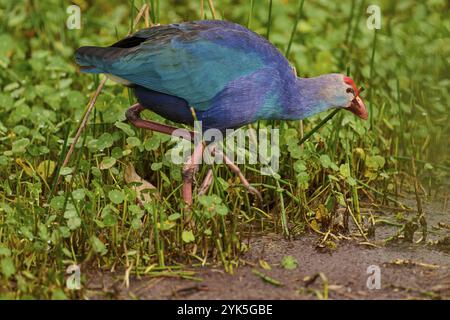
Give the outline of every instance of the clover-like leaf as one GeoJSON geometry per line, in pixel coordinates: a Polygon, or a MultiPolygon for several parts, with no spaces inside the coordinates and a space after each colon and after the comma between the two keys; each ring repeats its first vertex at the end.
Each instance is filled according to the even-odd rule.
{"type": "Polygon", "coordinates": [[[113,202],[115,204],[121,204],[124,200],[125,196],[123,192],[119,190],[115,189],[110,191],[109,190],[108,196],[112,203],[113,202]]]}
{"type": "Polygon", "coordinates": [[[281,262],[281,264],[285,269],[290,270],[296,269],[298,266],[298,261],[293,257],[289,255],[285,256],[284,256],[281,262]]]}

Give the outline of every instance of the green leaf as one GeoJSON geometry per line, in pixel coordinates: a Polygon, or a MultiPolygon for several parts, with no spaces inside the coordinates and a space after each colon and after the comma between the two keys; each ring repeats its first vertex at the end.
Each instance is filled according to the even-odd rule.
{"type": "Polygon", "coordinates": [[[6,166],[9,162],[9,158],[3,155],[1,155],[0,158],[0,166],[6,166]]]}
{"type": "Polygon", "coordinates": [[[138,205],[132,204],[128,207],[129,209],[132,214],[137,216],[140,217],[143,215],[144,211],[144,210],[139,207],[138,205]]]}
{"type": "Polygon", "coordinates": [[[206,207],[210,207],[214,205],[215,204],[219,204],[222,202],[221,198],[216,195],[201,195],[203,196],[199,196],[198,199],[200,203],[201,204],[206,207]]]}
{"type": "Polygon", "coordinates": [[[48,241],[49,237],[48,229],[47,228],[45,224],[39,223],[38,230],[39,228],[39,237],[44,241],[48,241]]]}
{"type": "Polygon", "coordinates": [[[66,99],[67,97],[68,104],[71,109],[75,109],[83,107],[86,103],[86,98],[84,94],[79,91],[71,90],[67,95],[66,99]]]}
{"type": "Polygon", "coordinates": [[[94,176],[98,178],[101,177],[101,170],[99,168],[95,167],[91,167],[91,171],[93,175],[94,176]]]}
{"type": "Polygon", "coordinates": [[[300,173],[301,172],[307,171],[305,170],[307,169],[305,164],[304,161],[300,160],[297,160],[294,164],[294,169],[295,171],[300,173]]]}
{"type": "Polygon", "coordinates": [[[10,257],[6,257],[2,259],[0,264],[3,275],[7,278],[6,279],[10,278],[11,276],[15,274],[16,270],[15,266],[12,259],[10,257]]]}
{"type": "Polygon", "coordinates": [[[55,289],[52,293],[51,299],[54,300],[67,300],[68,298],[65,294],[63,290],[59,289],[55,289]]]}
{"type": "Polygon", "coordinates": [[[115,126],[123,131],[129,136],[135,136],[135,132],[131,127],[130,125],[123,122],[117,122],[116,121],[115,126]]]}
{"type": "Polygon", "coordinates": [[[104,157],[99,166],[100,169],[102,170],[109,169],[114,166],[117,160],[115,158],[111,157],[104,157]]]}
{"type": "Polygon", "coordinates": [[[128,144],[134,147],[137,147],[141,145],[141,140],[140,142],[139,138],[135,137],[128,137],[126,140],[128,144]]]}
{"type": "Polygon", "coordinates": [[[0,37],[0,55],[2,59],[0,62],[3,62],[7,66],[9,62],[9,58],[18,47],[16,42],[14,38],[10,35],[6,33],[7,34],[1,34],[0,37]]]}
{"type": "Polygon", "coordinates": [[[77,217],[78,215],[72,203],[68,204],[65,212],[64,213],[64,218],[68,219],[70,218],[77,217]]]}
{"type": "Polygon", "coordinates": [[[159,146],[161,141],[158,135],[152,135],[151,137],[144,142],[144,147],[146,151],[151,151],[156,150],[159,146]]]}
{"type": "Polygon", "coordinates": [[[111,156],[117,159],[119,159],[123,157],[123,151],[122,149],[118,147],[114,147],[111,152],[111,156]]]}
{"type": "Polygon", "coordinates": [[[192,230],[186,231],[188,230],[184,230],[182,233],[182,240],[186,243],[194,242],[195,240],[195,238],[193,234],[192,230]]]}
{"type": "Polygon", "coordinates": [[[339,169],[340,174],[345,178],[349,177],[351,176],[349,164],[347,162],[346,164],[342,164],[339,169]]]}
{"type": "Polygon", "coordinates": [[[62,210],[64,207],[65,197],[63,196],[55,196],[57,197],[53,197],[50,202],[50,207],[56,210],[62,210]]]}
{"type": "Polygon", "coordinates": [[[73,191],[72,190],[72,195],[73,199],[79,201],[84,199],[85,197],[85,193],[84,189],[80,188],[78,189],[77,189],[73,191]]]}
{"type": "Polygon", "coordinates": [[[73,171],[73,169],[69,167],[62,167],[60,171],[60,175],[64,176],[67,175],[71,174],[73,171]]]}
{"type": "Polygon", "coordinates": [[[136,217],[137,218],[133,218],[131,222],[131,227],[135,230],[139,230],[141,228],[142,224],[142,223],[141,219],[136,217]]]}
{"type": "Polygon", "coordinates": [[[324,154],[325,155],[321,155],[319,159],[322,166],[326,168],[329,168],[331,164],[331,160],[328,155],[324,154]]]}
{"type": "Polygon", "coordinates": [[[282,267],[288,270],[292,270],[297,268],[298,266],[298,261],[293,257],[289,255],[285,256],[284,256],[281,262],[282,267]]]}
{"type": "Polygon", "coordinates": [[[67,221],[67,226],[70,228],[68,229],[74,230],[80,227],[81,225],[81,219],[77,216],[73,216],[75,217],[70,217],[67,221]]]}
{"type": "Polygon", "coordinates": [[[107,253],[107,249],[105,245],[98,237],[94,236],[92,236],[91,239],[91,244],[95,252],[100,254],[103,255],[107,253]]]}
{"type": "Polygon", "coordinates": [[[366,159],[366,163],[367,167],[368,167],[375,170],[382,168],[385,164],[385,160],[382,156],[376,155],[374,156],[368,156],[366,159]]]}
{"type": "Polygon", "coordinates": [[[162,167],[162,163],[160,162],[156,163],[152,163],[151,168],[153,171],[157,171],[161,169],[162,167]]]}
{"type": "Polygon", "coordinates": [[[99,138],[98,138],[96,143],[99,150],[103,150],[112,146],[114,142],[113,136],[109,133],[104,132],[99,138]]]}
{"type": "Polygon", "coordinates": [[[10,256],[11,254],[11,250],[8,248],[4,247],[0,247],[0,256],[10,256]]]}
{"type": "Polygon", "coordinates": [[[216,206],[215,210],[217,213],[218,214],[223,216],[227,214],[228,213],[228,209],[226,205],[222,204],[220,204],[216,206]]]}
{"type": "Polygon", "coordinates": [[[87,142],[87,148],[92,152],[99,151],[98,143],[98,139],[92,139],[87,142]]]}
{"type": "Polygon", "coordinates": [[[117,224],[117,217],[112,214],[108,213],[103,217],[103,221],[104,225],[109,227],[113,226],[117,224]]]}
{"type": "Polygon", "coordinates": [[[339,169],[335,163],[331,161],[330,157],[328,155],[324,154],[325,155],[321,155],[319,159],[321,164],[324,168],[328,168],[332,169],[336,171],[339,170],[339,169]]]}
{"type": "Polygon", "coordinates": [[[292,158],[295,159],[299,159],[301,158],[303,153],[304,153],[302,148],[298,145],[296,143],[294,144],[289,144],[288,147],[288,151],[289,151],[292,158]]]}
{"type": "Polygon", "coordinates": [[[335,176],[330,174],[329,176],[328,174],[328,178],[331,180],[338,182],[341,180],[339,179],[335,176]]]}
{"type": "Polygon", "coordinates": [[[356,180],[352,177],[347,177],[346,179],[347,183],[351,186],[356,186],[357,184],[356,180]]]}
{"type": "Polygon", "coordinates": [[[227,190],[229,187],[229,183],[227,181],[220,177],[217,177],[217,180],[216,180],[221,186],[224,190],[227,190]]]}
{"type": "Polygon", "coordinates": [[[30,144],[30,140],[27,138],[22,138],[12,143],[12,152],[16,154],[24,153],[26,151],[26,147],[30,144]]]}
{"type": "Polygon", "coordinates": [[[287,128],[283,133],[282,138],[285,142],[285,144],[289,145],[293,144],[296,145],[299,140],[298,137],[298,132],[296,129],[292,128],[287,128]]]}
{"type": "Polygon", "coordinates": [[[33,240],[34,239],[34,235],[33,234],[29,228],[25,226],[21,226],[20,228],[20,232],[22,233],[24,238],[26,238],[30,240],[33,240]]]}
{"type": "Polygon", "coordinates": [[[169,230],[175,226],[176,226],[176,223],[172,221],[163,221],[162,223],[161,221],[159,228],[164,231],[167,230],[169,230]]]}
{"type": "Polygon", "coordinates": [[[198,197],[199,202],[204,206],[206,210],[205,213],[206,214],[210,217],[214,215],[214,213],[216,213],[220,215],[226,215],[229,211],[227,206],[226,205],[222,203],[222,199],[216,195],[203,195],[198,197]]]}
{"type": "Polygon", "coordinates": [[[36,170],[39,176],[45,180],[52,175],[56,167],[56,162],[49,160],[43,160],[38,166],[36,170]]]}
{"type": "Polygon", "coordinates": [[[115,204],[120,204],[124,201],[124,197],[125,197],[123,192],[115,189],[116,190],[111,190],[108,194],[110,200],[115,204]]]}
{"type": "Polygon", "coordinates": [[[426,170],[431,170],[435,168],[431,165],[433,164],[427,163],[425,163],[424,168],[426,170]]]}
{"type": "Polygon", "coordinates": [[[58,229],[61,234],[62,237],[65,238],[69,238],[70,236],[70,230],[69,228],[65,226],[60,226],[62,227],[58,227],[60,228],[58,229]]]}
{"type": "Polygon", "coordinates": [[[1,208],[0,212],[2,212],[2,211],[8,214],[10,214],[14,213],[14,209],[9,205],[6,203],[4,203],[0,202],[0,210],[1,208]]]}
{"type": "Polygon", "coordinates": [[[171,214],[168,218],[168,220],[173,221],[177,220],[177,219],[181,218],[181,214],[179,213],[173,213],[175,214],[171,214]]]}
{"type": "Polygon", "coordinates": [[[309,180],[309,176],[307,172],[299,172],[296,176],[297,181],[303,188],[307,188],[309,180]]]}
{"type": "Polygon", "coordinates": [[[12,106],[14,102],[14,100],[11,96],[6,94],[0,93],[0,108],[1,108],[5,110],[9,110],[12,106]]]}
{"type": "Polygon", "coordinates": [[[5,86],[4,87],[4,92],[12,91],[20,87],[20,84],[17,82],[13,82],[5,86]]]}

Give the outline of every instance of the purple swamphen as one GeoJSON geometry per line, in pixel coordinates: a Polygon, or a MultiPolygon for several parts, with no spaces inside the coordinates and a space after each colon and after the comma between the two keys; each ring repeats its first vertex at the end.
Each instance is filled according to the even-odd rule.
{"type": "MultiPolygon", "coordinates": [[[[170,134],[177,128],[141,119],[139,113],[145,109],[149,109],[165,118],[177,123],[193,124],[195,115],[202,123],[203,130],[214,128],[221,130],[240,127],[258,120],[291,120],[302,119],[332,108],[345,108],[363,119],[367,119],[368,113],[359,95],[359,91],[351,78],[340,74],[328,74],[312,78],[300,78],[295,75],[288,61],[279,50],[263,37],[238,24],[225,21],[207,20],[156,26],[140,30],[108,47],[85,46],[76,50],[76,61],[84,73],[105,73],[114,80],[132,88],[138,102],[127,110],[127,119],[137,127],[170,134]]],[[[183,169],[183,196],[186,203],[192,204],[192,179],[196,167],[191,160],[183,169]]],[[[245,179],[238,167],[225,158],[226,162],[238,176],[249,191],[259,194],[245,179]]],[[[191,159],[202,156],[203,144],[194,149],[191,159]]]]}

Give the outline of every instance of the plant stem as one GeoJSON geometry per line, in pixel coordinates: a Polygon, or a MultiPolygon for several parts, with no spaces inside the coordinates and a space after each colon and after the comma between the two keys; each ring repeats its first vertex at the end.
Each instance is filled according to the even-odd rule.
{"type": "MultiPolygon", "coordinates": [[[[61,167],[65,167],[68,163],[74,150],[75,146],[78,141],[78,140],[86,126],[89,116],[92,111],[96,101],[107,79],[108,78],[104,77],[97,88],[94,94],[89,102],[87,109],[86,109],[82,120],[73,141],[71,144],[69,149],[63,162],[61,167]]],[[[57,181],[57,185],[58,184],[60,180],[60,176],[57,181]]]]}
{"type": "Polygon", "coordinates": [[[306,141],[317,131],[331,119],[341,110],[339,109],[335,109],[317,125],[310,131],[300,140],[299,145],[301,145],[306,141]]]}
{"type": "Polygon", "coordinates": [[[247,23],[247,28],[250,29],[251,27],[252,16],[254,7],[254,0],[250,0],[250,7],[247,23]]]}
{"type": "Polygon", "coordinates": [[[212,15],[213,19],[216,19],[216,14],[214,6],[213,0],[208,0],[208,4],[212,15]]]}
{"type": "Polygon", "coordinates": [[[298,23],[301,17],[301,16],[303,9],[303,5],[305,0],[299,0],[299,6],[295,20],[294,24],[289,41],[287,49],[285,53],[285,56],[288,57],[291,49],[292,43],[296,33],[298,23]]]}
{"type": "Polygon", "coordinates": [[[269,0],[269,8],[268,17],[267,28],[266,37],[269,41],[271,29],[272,15],[272,5],[273,0],[269,0]]]}

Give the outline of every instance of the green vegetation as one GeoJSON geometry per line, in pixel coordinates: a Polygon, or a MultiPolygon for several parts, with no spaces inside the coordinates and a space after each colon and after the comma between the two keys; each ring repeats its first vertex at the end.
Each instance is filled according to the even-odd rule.
{"type": "MultiPolygon", "coordinates": [[[[175,271],[183,277],[192,276],[180,270],[182,264],[219,263],[230,273],[238,266],[238,254],[247,250],[247,239],[269,231],[291,236],[310,231],[326,235],[325,246],[334,247],[329,234],[338,233],[330,222],[338,208],[346,208],[365,235],[370,217],[359,208],[378,204],[399,206],[397,195],[416,191],[418,198],[432,195],[439,197],[449,176],[449,112],[450,24],[449,3],[444,0],[412,1],[372,1],[381,6],[382,28],[376,32],[366,27],[368,1],[223,0],[149,1],[75,1],[81,8],[82,25],[80,30],[66,29],[66,2],[57,0],[33,1],[0,0],[0,231],[0,298],[81,298],[84,292],[66,289],[65,270],[71,264],[82,264],[82,271],[94,268],[125,270],[140,274],[175,271]],[[192,211],[184,208],[181,196],[181,166],[172,164],[166,154],[172,145],[168,136],[136,129],[125,122],[125,109],[134,101],[125,87],[107,81],[67,166],[61,165],[91,96],[102,78],[79,73],[73,59],[74,50],[82,45],[108,45],[135,29],[145,27],[145,14],[136,27],[133,22],[144,3],[150,5],[149,22],[167,23],[216,17],[238,22],[266,36],[287,55],[300,76],[312,76],[333,72],[350,73],[357,83],[367,88],[362,97],[370,108],[370,120],[364,123],[348,112],[339,112],[303,143],[302,138],[328,115],[323,114],[301,122],[263,123],[259,126],[278,125],[282,144],[279,177],[260,176],[258,165],[239,166],[252,185],[262,192],[264,202],[261,206],[241,187],[235,175],[224,166],[214,166],[213,184],[208,193],[196,198],[192,211]],[[140,176],[157,188],[149,191],[137,188],[140,176]],[[136,204],[137,193],[145,193],[148,199],[143,207],[136,204]]],[[[205,178],[208,167],[202,166],[196,181],[205,178]]],[[[145,118],[166,121],[146,110],[145,118]]],[[[400,219],[399,230],[406,227],[400,219]]],[[[294,262],[285,260],[289,269],[294,262]]]]}

